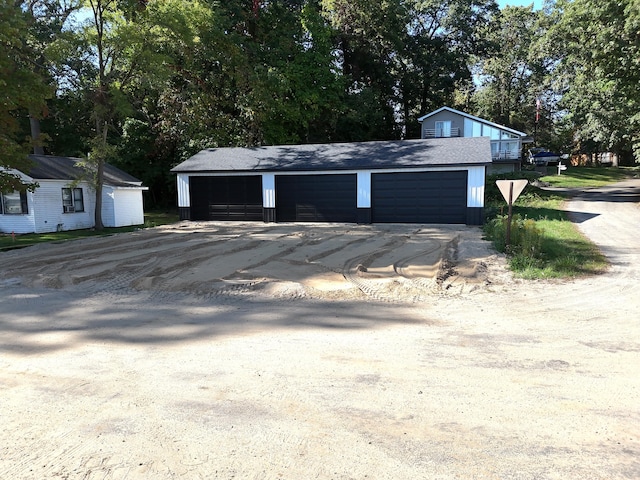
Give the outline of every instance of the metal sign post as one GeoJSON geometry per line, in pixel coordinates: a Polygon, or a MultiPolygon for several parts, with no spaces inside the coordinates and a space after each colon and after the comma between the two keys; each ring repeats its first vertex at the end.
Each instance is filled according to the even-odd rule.
{"type": "Polygon", "coordinates": [[[512,208],[513,202],[515,202],[528,183],[529,180],[523,179],[521,180],[497,180],[496,183],[501,193],[508,204],[508,214],[506,234],[506,248],[510,248],[511,238],[512,208]]]}

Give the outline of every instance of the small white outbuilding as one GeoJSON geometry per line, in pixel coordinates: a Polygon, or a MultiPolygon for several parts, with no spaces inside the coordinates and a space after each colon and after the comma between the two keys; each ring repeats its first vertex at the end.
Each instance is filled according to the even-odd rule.
{"type": "MultiPolygon", "coordinates": [[[[95,191],[87,181],[77,180],[82,177],[83,169],[79,166],[80,158],[41,155],[30,155],[31,165],[28,172],[11,172],[21,176],[25,182],[34,182],[39,185],[34,192],[15,192],[0,194],[0,232],[21,234],[26,233],[41,233],[91,228],[95,226],[95,191]]],[[[102,218],[104,227],[120,227],[144,224],[144,213],[142,192],[148,189],[140,180],[109,164],[105,164],[102,198],[102,218]]]]}

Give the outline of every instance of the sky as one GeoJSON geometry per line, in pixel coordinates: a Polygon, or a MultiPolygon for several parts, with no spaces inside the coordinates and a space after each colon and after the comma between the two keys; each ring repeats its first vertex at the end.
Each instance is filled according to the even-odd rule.
{"type": "Polygon", "coordinates": [[[507,6],[527,6],[533,3],[535,11],[542,8],[543,0],[496,0],[500,8],[507,6]]]}

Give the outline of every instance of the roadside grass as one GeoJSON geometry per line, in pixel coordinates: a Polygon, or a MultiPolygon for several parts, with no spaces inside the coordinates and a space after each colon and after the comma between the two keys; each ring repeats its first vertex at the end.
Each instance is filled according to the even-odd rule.
{"type": "MultiPolygon", "coordinates": [[[[488,217],[484,227],[485,236],[493,242],[497,250],[508,253],[510,268],[517,277],[529,279],[571,278],[602,273],[608,266],[608,262],[595,245],[583,235],[569,219],[564,208],[567,197],[561,193],[548,191],[529,184],[523,193],[513,205],[512,244],[509,249],[505,247],[507,207],[506,203],[495,187],[495,177],[491,177],[487,184],[487,195],[488,217]]],[[[628,173],[621,177],[616,173],[603,174],[599,172],[572,172],[571,176],[567,175],[567,180],[574,178],[582,178],[580,187],[603,185],[629,177],[628,173]]],[[[613,173],[615,169],[604,169],[613,173]]],[[[576,171],[583,167],[575,167],[576,171]]],[[[529,176],[525,173],[521,178],[529,176]]]]}
{"type": "Polygon", "coordinates": [[[60,242],[89,237],[98,236],[106,236],[124,232],[128,232],[174,223],[179,220],[177,212],[173,211],[155,211],[145,212],[143,225],[113,228],[105,228],[101,231],[97,231],[93,229],[76,230],[38,234],[16,234],[15,237],[10,233],[4,233],[0,234],[0,251],[15,249],[41,243],[54,242],[60,242]]]}
{"type": "Polygon", "coordinates": [[[556,174],[557,170],[556,167],[547,167],[548,174],[540,178],[541,181],[555,187],[575,188],[588,187],[597,187],[607,185],[613,183],[632,177],[636,177],[640,175],[640,167],[578,167],[568,166],[566,170],[559,175],[556,174]]]}

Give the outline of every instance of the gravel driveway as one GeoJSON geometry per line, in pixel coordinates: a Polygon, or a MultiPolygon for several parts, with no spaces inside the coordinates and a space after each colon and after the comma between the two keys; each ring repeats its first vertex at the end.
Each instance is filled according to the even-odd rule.
{"type": "Polygon", "coordinates": [[[527,282],[511,279],[500,256],[491,252],[477,228],[355,227],[348,232],[332,227],[295,235],[261,226],[249,236],[227,231],[209,235],[193,226],[181,232],[162,230],[1,254],[0,291],[0,479],[166,479],[170,478],[335,479],[482,478],[511,479],[640,479],[640,313],[640,242],[639,180],[584,193],[566,206],[583,231],[599,243],[614,265],[605,275],[568,282],[527,282]],[[331,254],[322,239],[342,237],[342,247],[331,254]],[[176,254],[187,250],[192,262],[176,254]]]}

